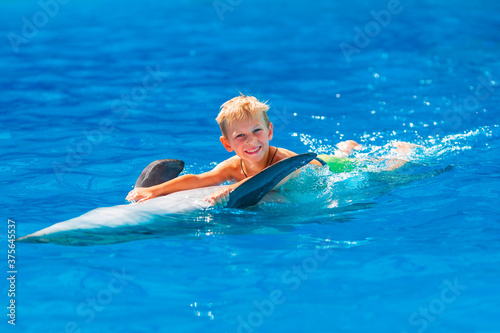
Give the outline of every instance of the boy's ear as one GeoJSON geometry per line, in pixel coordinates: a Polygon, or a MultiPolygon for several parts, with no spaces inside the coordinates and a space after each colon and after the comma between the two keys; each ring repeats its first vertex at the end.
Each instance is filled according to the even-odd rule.
{"type": "Polygon", "coordinates": [[[270,121],[269,125],[269,129],[268,140],[270,141],[273,137],[273,125],[270,121]]]}
{"type": "Polygon", "coordinates": [[[222,136],[220,136],[220,140],[225,149],[229,152],[232,152],[233,150],[233,149],[230,144],[226,137],[222,136]]]}

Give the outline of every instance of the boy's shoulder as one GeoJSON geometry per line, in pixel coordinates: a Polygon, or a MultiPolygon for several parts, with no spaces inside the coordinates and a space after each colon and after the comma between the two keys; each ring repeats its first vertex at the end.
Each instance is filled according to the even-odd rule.
{"type": "Polygon", "coordinates": [[[226,177],[238,180],[242,179],[239,179],[241,166],[240,165],[240,158],[237,156],[233,156],[219,163],[214,169],[218,172],[223,173],[226,177]]]}
{"type": "Polygon", "coordinates": [[[277,151],[276,150],[276,155],[273,161],[273,164],[284,159],[297,155],[296,153],[284,148],[276,147],[277,151]]]}
{"type": "Polygon", "coordinates": [[[224,164],[229,167],[234,167],[239,166],[240,161],[241,159],[236,155],[227,159],[220,163],[221,164],[225,163],[224,164]]]}

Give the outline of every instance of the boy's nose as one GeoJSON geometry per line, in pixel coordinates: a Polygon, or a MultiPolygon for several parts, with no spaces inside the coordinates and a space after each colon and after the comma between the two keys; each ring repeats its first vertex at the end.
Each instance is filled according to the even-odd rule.
{"type": "Polygon", "coordinates": [[[253,133],[251,136],[250,134],[247,138],[247,142],[249,143],[253,143],[258,141],[257,139],[257,135],[256,137],[253,133]]]}

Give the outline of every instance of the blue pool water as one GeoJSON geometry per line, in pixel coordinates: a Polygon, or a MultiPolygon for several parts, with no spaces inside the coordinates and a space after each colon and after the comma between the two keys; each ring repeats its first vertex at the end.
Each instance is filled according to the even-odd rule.
{"type": "Polygon", "coordinates": [[[293,192],[307,204],[257,208],[237,214],[207,211],[206,226],[189,224],[179,232],[124,243],[78,247],[43,244],[16,244],[15,328],[8,324],[9,283],[2,282],[2,331],[51,332],[499,332],[500,285],[499,133],[500,71],[499,4],[489,1],[292,1],[49,1],[1,1],[0,6],[0,69],[1,183],[3,188],[1,242],[7,278],[8,218],[14,220],[18,237],[100,207],[121,204],[143,167],[157,158],[180,158],[186,162],[186,171],[199,174],[230,156],[219,143],[220,132],[214,120],[221,103],[243,91],[271,103],[269,115],[276,131],[272,144],[299,152],[335,153],[335,143],[352,138],[367,147],[358,156],[394,156],[389,144],[396,139],[425,146],[409,158],[413,164],[395,173],[349,174],[328,177],[329,190],[293,192]]]}

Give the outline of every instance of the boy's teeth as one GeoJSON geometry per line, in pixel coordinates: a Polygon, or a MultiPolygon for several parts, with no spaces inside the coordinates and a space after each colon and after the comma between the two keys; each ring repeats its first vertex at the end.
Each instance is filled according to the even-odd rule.
{"type": "Polygon", "coordinates": [[[253,150],[249,150],[246,152],[252,153],[257,151],[260,147],[258,147],[253,150]]]}

